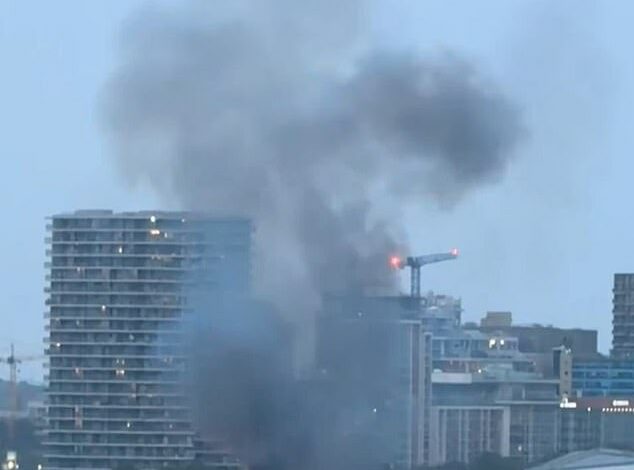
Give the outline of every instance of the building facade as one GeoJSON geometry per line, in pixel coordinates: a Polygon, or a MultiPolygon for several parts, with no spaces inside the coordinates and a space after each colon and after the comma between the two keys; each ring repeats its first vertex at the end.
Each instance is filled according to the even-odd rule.
{"type": "Polygon", "coordinates": [[[368,447],[361,453],[376,452],[382,463],[390,468],[408,470],[429,462],[431,387],[431,335],[425,331],[417,309],[412,309],[409,300],[398,297],[335,297],[327,300],[319,320],[317,344],[317,364],[324,374],[336,383],[337,406],[341,408],[334,413],[341,416],[348,427],[344,434],[367,443],[368,447]]]}
{"type": "Polygon", "coordinates": [[[580,397],[621,397],[628,398],[634,396],[634,361],[595,356],[591,358],[575,357],[573,354],[572,365],[572,385],[573,395],[580,397]]]}
{"type": "Polygon", "coordinates": [[[489,312],[485,318],[483,318],[479,327],[473,326],[486,334],[501,333],[517,338],[519,342],[519,350],[524,353],[536,353],[545,354],[549,356],[554,348],[564,345],[572,350],[573,354],[589,355],[596,354],[598,345],[598,334],[596,330],[590,330],[575,328],[560,328],[549,325],[534,324],[530,325],[522,325],[512,324],[511,312],[504,312],[505,317],[501,319],[499,314],[489,312]]]}
{"type": "MultiPolygon", "coordinates": [[[[471,463],[484,453],[493,453],[518,459],[528,464],[557,454],[559,396],[562,382],[560,378],[544,374],[540,369],[534,356],[521,351],[519,339],[502,327],[511,323],[508,313],[500,313],[495,319],[496,329],[458,328],[433,337],[432,425],[430,461],[434,465],[442,465],[449,462],[471,463]]],[[[552,351],[547,356],[552,363],[552,351]]]]}
{"type": "Polygon", "coordinates": [[[438,465],[453,462],[469,463],[485,452],[497,453],[504,457],[514,457],[526,463],[538,461],[556,455],[558,450],[559,415],[558,380],[542,379],[539,374],[517,372],[510,366],[492,365],[475,373],[466,373],[434,371],[432,375],[433,390],[432,399],[432,417],[431,464],[438,465]]]}
{"type": "Polygon", "coordinates": [[[560,383],[559,388],[559,396],[563,399],[573,396],[573,386],[572,377],[573,359],[572,350],[565,346],[560,346],[553,349],[553,376],[559,379],[560,383]]]}
{"type": "Polygon", "coordinates": [[[613,298],[613,329],[612,356],[623,359],[631,358],[634,359],[634,273],[618,273],[614,275],[613,298]]]}
{"type": "Polygon", "coordinates": [[[430,457],[433,464],[441,465],[450,462],[458,462],[467,463],[475,461],[484,453],[493,453],[503,456],[510,456],[510,411],[509,407],[489,405],[459,406],[460,405],[446,406],[440,405],[432,407],[432,414],[431,426],[434,431],[431,440],[431,446],[430,457]]]}
{"type": "Polygon", "coordinates": [[[630,433],[634,423],[634,399],[628,399],[613,397],[581,397],[563,401],[561,402],[561,412],[560,450],[563,453],[600,448],[634,450],[634,444],[630,433]]]}
{"type": "MultiPolygon", "coordinates": [[[[195,436],[182,386],[186,365],[183,350],[182,322],[193,310],[189,295],[200,288],[213,291],[248,291],[250,283],[251,222],[243,219],[206,217],[198,214],[157,212],[114,213],[110,211],[78,211],[53,216],[47,226],[48,236],[46,291],[47,349],[49,364],[47,397],[48,425],[45,447],[46,468],[113,468],[132,465],[142,468],[185,465],[195,458],[195,436]]],[[[236,467],[231,463],[223,463],[227,456],[218,455],[218,466],[226,468],[236,467]]]]}

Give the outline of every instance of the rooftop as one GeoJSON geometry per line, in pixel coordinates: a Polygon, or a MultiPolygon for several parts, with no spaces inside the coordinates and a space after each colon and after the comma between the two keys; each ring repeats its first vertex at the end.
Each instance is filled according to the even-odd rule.
{"type": "Polygon", "coordinates": [[[87,209],[85,210],[77,210],[70,212],[59,213],[48,217],[48,219],[57,218],[86,218],[90,219],[99,218],[124,218],[131,219],[148,218],[152,216],[159,218],[177,218],[204,219],[233,220],[247,220],[247,217],[231,216],[224,214],[216,214],[204,212],[188,211],[143,210],[137,211],[129,211],[117,212],[107,209],[87,209]]]}
{"type": "Polygon", "coordinates": [[[606,449],[593,449],[595,450],[573,452],[532,468],[529,470],[578,470],[576,469],[593,470],[605,469],[614,470],[634,470],[634,452],[606,449]]]}

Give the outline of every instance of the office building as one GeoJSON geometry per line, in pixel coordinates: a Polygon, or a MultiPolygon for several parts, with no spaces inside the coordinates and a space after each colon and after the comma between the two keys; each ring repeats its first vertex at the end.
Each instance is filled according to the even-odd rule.
{"type": "Polygon", "coordinates": [[[572,366],[572,385],[573,395],[579,397],[619,397],[628,398],[634,396],[634,361],[610,358],[598,355],[587,358],[573,355],[572,366]]]}
{"type": "Polygon", "coordinates": [[[626,359],[630,358],[634,359],[634,273],[618,273],[614,275],[613,300],[613,331],[612,354],[615,358],[626,359]]]}
{"type": "Polygon", "coordinates": [[[464,330],[458,329],[446,336],[432,336],[433,365],[434,371],[476,373],[490,366],[498,364],[503,365],[510,365],[516,372],[535,372],[535,364],[533,360],[522,353],[518,351],[518,339],[507,335],[488,335],[476,330],[464,330]]]}
{"type": "MultiPolygon", "coordinates": [[[[484,453],[493,453],[519,460],[525,463],[534,462],[557,454],[559,400],[562,388],[569,389],[570,355],[557,356],[561,376],[547,375],[540,370],[535,355],[522,352],[519,338],[510,334],[510,313],[490,314],[489,321],[484,323],[495,328],[458,328],[442,331],[432,337],[433,360],[430,459],[431,465],[442,465],[450,462],[473,463],[484,453]]],[[[550,350],[544,357],[553,369],[554,355],[550,350]]]]}
{"type": "Polygon", "coordinates": [[[317,363],[324,375],[336,382],[338,400],[331,400],[344,411],[341,420],[348,427],[344,434],[350,439],[365,442],[367,447],[363,453],[374,452],[383,464],[392,468],[408,470],[427,463],[429,450],[429,413],[431,402],[431,343],[429,333],[425,332],[417,308],[411,309],[410,299],[398,297],[332,297],[327,300],[319,320],[317,344],[317,363]]]}
{"type": "Polygon", "coordinates": [[[471,463],[482,453],[493,452],[505,457],[514,457],[526,463],[539,461],[557,455],[559,424],[558,417],[559,411],[558,380],[542,378],[539,374],[515,371],[511,365],[492,364],[478,372],[452,372],[434,371],[432,375],[432,425],[430,459],[432,465],[440,465],[450,462],[471,463]]]}
{"type": "Polygon", "coordinates": [[[599,448],[608,448],[634,450],[634,443],[630,434],[634,423],[634,399],[628,399],[612,397],[582,397],[565,400],[560,404],[561,412],[560,452],[564,453],[599,448]]]}
{"type": "MultiPolygon", "coordinates": [[[[182,321],[195,310],[191,297],[200,289],[210,292],[248,292],[250,283],[251,222],[236,218],[214,218],[192,213],[153,212],[114,213],[110,211],[78,211],[53,216],[48,224],[47,301],[47,350],[49,366],[47,398],[48,426],[45,447],[46,468],[114,468],[133,465],[139,468],[179,467],[191,463],[195,456],[195,436],[183,390],[183,376],[186,366],[183,350],[182,321]]],[[[236,464],[217,454],[217,468],[236,468],[236,464]]]]}
{"type": "Polygon", "coordinates": [[[489,312],[486,317],[482,319],[481,324],[477,329],[488,334],[499,333],[518,338],[519,351],[526,353],[541,353],[550,356],[553,349],[562,345],[566,346],[572,350],[574,354],[588,355],[597,353],[597,331],[574,328],[560,328],[549,325],[534,324],[530,325],[521,325],[513,324],[510,312],[498,313],[489,312]]]}

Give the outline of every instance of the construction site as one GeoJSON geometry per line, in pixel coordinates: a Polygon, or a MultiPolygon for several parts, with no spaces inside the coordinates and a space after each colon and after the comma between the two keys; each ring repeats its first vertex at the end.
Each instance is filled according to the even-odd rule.
{"type": "Polygon", "coordinates": [[[0,380],[0,454],[3,458],[2,463],[3,470],[15,470],[19,468],[37,468],[42,466],[41,442],[46,429],[46,412],[44,392],[44,388],[19,380],[20,365],[28,362],[43,363],[45,355],[33,355],[29,356],[16,354],[15,347],[11,343],[8,356],[0,357],[0,366],[5,366],[8,380],[0,380]]]}

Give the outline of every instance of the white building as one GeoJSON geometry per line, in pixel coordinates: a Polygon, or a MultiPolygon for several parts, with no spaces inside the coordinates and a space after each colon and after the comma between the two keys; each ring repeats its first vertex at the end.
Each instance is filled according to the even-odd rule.
{"type": "Polygon", "coordinates": [[[472,463],[483,453],[495,453],[505,457],[514,457],[528,463],[542,460],[557,454],[558,450],[559,413],[558,380],[542,379],[539,374],[514,371],[511,364],[504,366],[493,363],[475,373],[461,373],[436,371],[432,372],[433,395],[430,452],[431,465],[441,465],[448,462],[472,463]]]}

